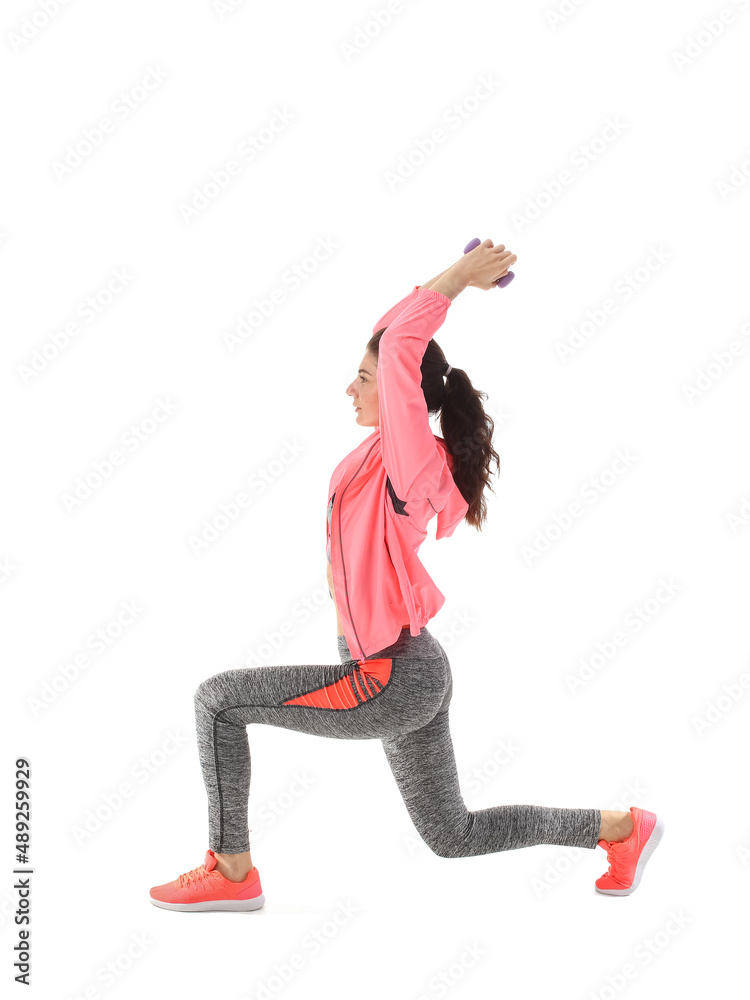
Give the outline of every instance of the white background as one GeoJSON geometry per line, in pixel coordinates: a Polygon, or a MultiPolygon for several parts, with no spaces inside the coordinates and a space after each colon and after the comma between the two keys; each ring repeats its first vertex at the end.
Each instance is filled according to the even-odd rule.
{"type": "Polygon", "coordinates": [[[3,289],[1,610],[4,672],[2,912],[3,980],[13,978],[13,761],[22,754],[32,761],[33,994],[40,997],[169,996],[397,998],[507,996],[575,998],[720,993],[737,980],[742,924],[732,915],[749,882],[750,818],[745,793],[750,515],[747,247],[750,140],[744,105],[750,7],[693,2],[418,3],[384,5],[170,2],[72,0],[59,8],[14,0],[3,5],[1,277],[3,289]],[[454,679],[451,732],[468,808],[507,803],[655,810],[667,829],[636,894],[622,899],[594,892],[606,853],[547,846],[471,858],[439,859],[417,838],[378,741],[339,741],[252,725],[251,845],[268,902],[258,913],[181,914],[152,907],[148,889],[202,863],[207,845],[206,802],[194,738],[193,691],[202,679],[260,652],[263,664],[337,663],[335,618],[325,579],[325,492],[334,465],[364,437],[345,394],[376,321],[393,303],[455,261],[473,236],[503,243],[520,257],[509,288],[459,295],[435,339],[485,393],[502,464],[483,533],[461,524],[449,541],[426,540],[420,554],[447,600],[429,627],[449,653],[454,679]],[[267,489],[201,553],[189,541],[262,470],[274,470],[267,489]],[[69,683],[60,678],[97,629],[111,627],[128,601],[141,610],[69,683]],[[225,335],[276,289],[284,300],[231,351],[225,335]],[[567,682],[619,629],[628,641],[572,694],[567,682]],[[117,447],[126,459],[70,510],[64,499],[117,447]],[[558,347],[609,299],[617,308],[563,360],[558,347]],[[555,535],[553,520],[577,499],[582,514],[555,535]],[[242,168],[222,189],[209,183],[234,158],[242,168]],[[107,814],[105,803],[124,782],[133,793],[107,814]],[[108,116],[114,127],[90,147],[84,141],[108,116]],[[134,451],[122,447],[131,425],[145,434],[134,451]],[[166,420],[148,423],[160,399],[173,408],[166,420]],[[100,307],[90,323],[78,309],[92,295],[100,307]],[[238,154],[250,136],[260,137],[254,160],[238,154]],[[115,271],[130,275],[125,288],[106,293],[115,271]],[[595,476],[606,486],[593,503],[584,492],[595,476]],[[290,621],[294,632],[273,647],[269,641],[290,621]],[[184,215],[204,187],[206,207],[184,215]],[[99,829],[79,834],[98,809],[99,829]],[[357,911],[338,926],[343,901],[357,911]],[[553,541],[527,559],[545,532],[553,541]],[[643,627],[627,627],[642,607],[643,627]]]}

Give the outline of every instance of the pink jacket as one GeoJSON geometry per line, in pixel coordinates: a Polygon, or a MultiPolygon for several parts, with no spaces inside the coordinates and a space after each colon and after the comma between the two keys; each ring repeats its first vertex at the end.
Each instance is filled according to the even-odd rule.
{"type": "Polygon", "coordinates": [[[431,518],[437,514],[436,539],[450,536],[469,508],[452,478],[452,461],[442,438],[432,433],[422,388],[420,366],[427,343],[443,323],[451,300],[441,293],[417,286],[377,322],[372,333],[388,326],[380,341],[377,371],[379,426],[337,465],[329,481],[328,502],[333,497],[330,534],[326,517],[326,541],[330,540],[331,566],[336,604],[351,655],[361,660],[394,643],[407,620],[415,637],[446,601],[417,556],[431,518]]]}

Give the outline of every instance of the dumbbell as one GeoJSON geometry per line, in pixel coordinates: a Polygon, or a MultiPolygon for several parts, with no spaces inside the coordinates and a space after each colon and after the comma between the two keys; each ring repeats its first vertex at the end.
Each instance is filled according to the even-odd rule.
{"type": "MultiPolygon", "coordinates": [[[[496,280],[495,284],[500,288],[506,287],[513,279],[515,277],[514,272],[508,270],[507,274],[496,280]]],[[[475,238],[465,247],[464,254],[468,253],[477,247],[482,242],[479,238],[475,238]]]]}

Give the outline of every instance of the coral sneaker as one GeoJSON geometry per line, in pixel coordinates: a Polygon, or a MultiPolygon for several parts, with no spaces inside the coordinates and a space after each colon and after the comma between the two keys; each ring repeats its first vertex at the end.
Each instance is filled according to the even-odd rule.
{"type": "Polygon", "coordinates": [[[629,807],[633,820],[633,831],[624,841],[618,842],[598,841],[598,845],[606,849],[609,863],[608,871],[595,881],[595,887],[598,892],[613,895],[628,895],[638,887],[646,864],[661,840],[664,828],[663,821],[652,812],[635,807],[629,807]]]}
{"type": "Polygon", "coordinates": [[[150,900],[154,905],[173,910],[197,911],[218,910],[253,910],[262,907],[265,901],[257,868],[253,867],[242,882],[233,882],[225,878],[216,867],[217,860],[213,851],[208,849],[202,866],[180,875],[177,879],[150,889],[150,900]]]}

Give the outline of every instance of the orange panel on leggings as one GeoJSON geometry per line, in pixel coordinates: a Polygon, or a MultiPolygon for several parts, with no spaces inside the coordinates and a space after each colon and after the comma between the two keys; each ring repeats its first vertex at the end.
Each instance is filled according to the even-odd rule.
{"type": "Polygon", "coordinates": [[[392,658],[377,658],[366,660],[357,660],[357,666],[336,682],[311,691],[284,702],[285,705],[302,705],[312,707],[335,709],[346,709],[353,708],[367,701],[382,691],[390,679],[392,667],[392,658]]]}

